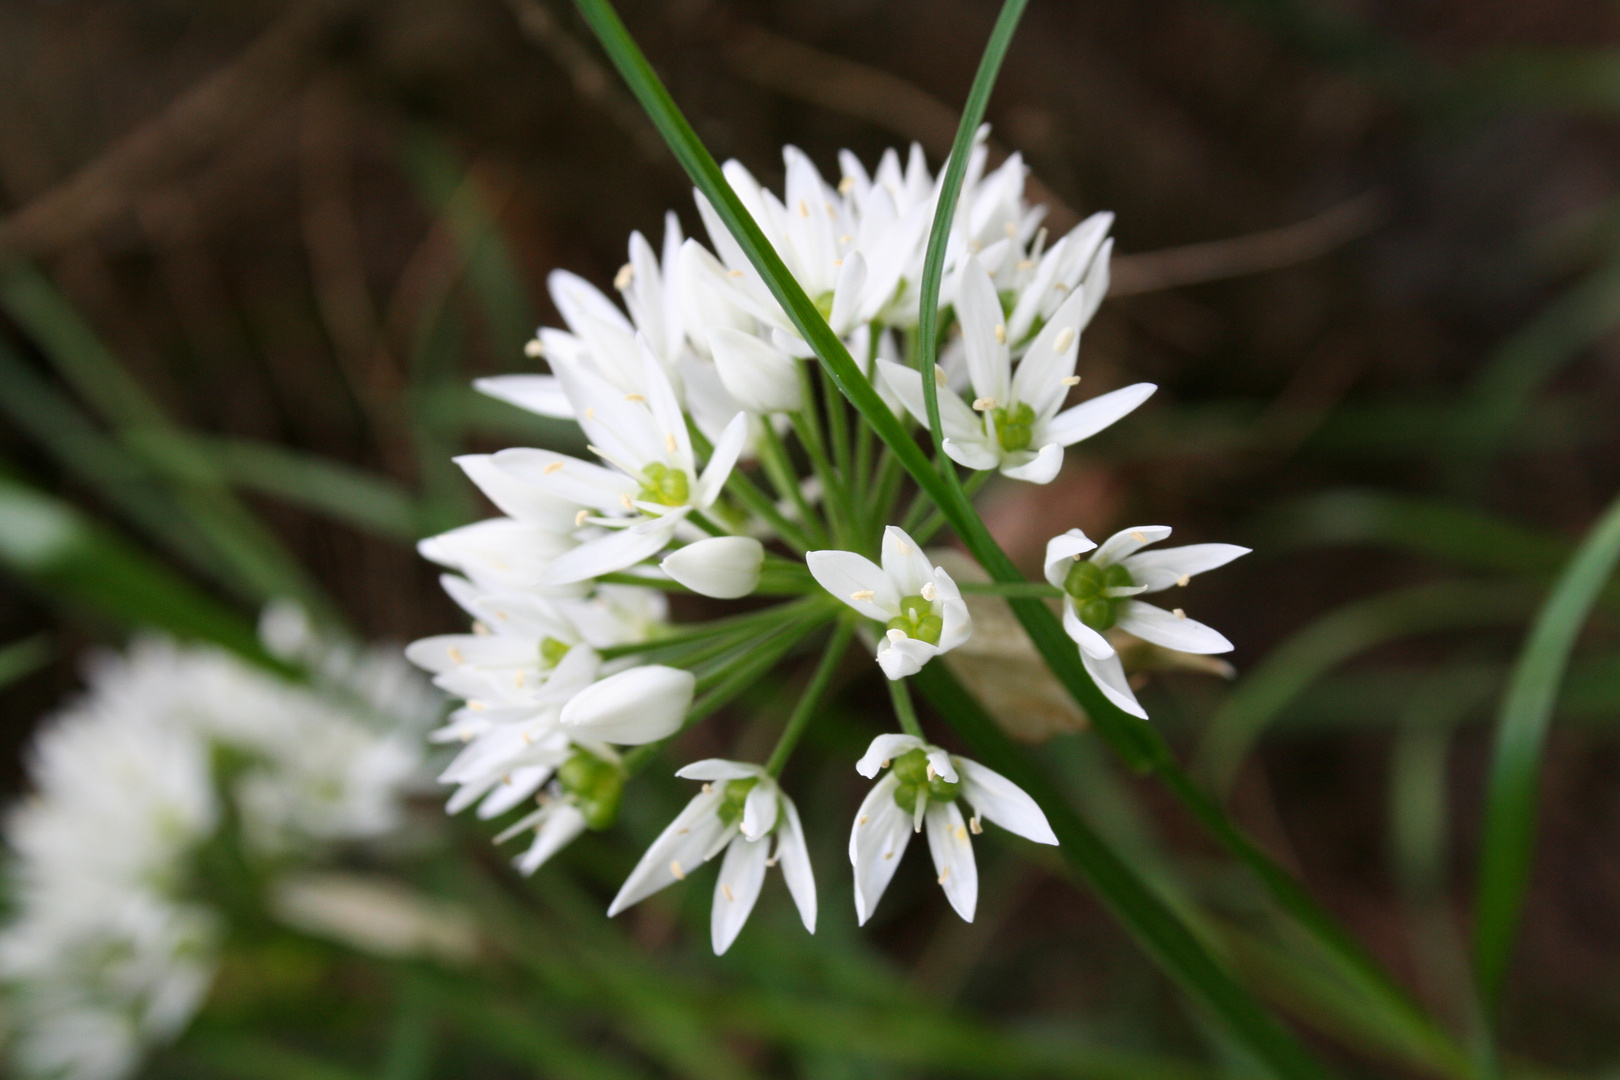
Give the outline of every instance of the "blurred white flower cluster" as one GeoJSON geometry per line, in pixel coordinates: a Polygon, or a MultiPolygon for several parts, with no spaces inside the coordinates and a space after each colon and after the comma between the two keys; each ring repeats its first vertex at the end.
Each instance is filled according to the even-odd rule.
{"type": "Polygon", "coordinates": [[[29,757],[33,793],[12,810],[5,827],[11,917],[0,931],[0,982],[5,983],[11,1059],[22,1072],[78,1080],[115,1080],[133,1071],[145,1047],[175,1037],[197,1010],[213,979],[224,922],[199,883],[197,858],[229,819],[237,823],[246,857],[267,865],[289,865],[319,857],[331,844],[379,838],[400,824],[402,790],[421,770],[420,736],[440,709],[436,695],[391,650],[351,651],[311,639],[295,611],[271,611],[261,627],[268,646],[289,661],[312,662],[313,684],[297,685],[221,651],[147,637],[120,654],[99,654],[88,667],[86,693],[43,724],[29,757]]]}

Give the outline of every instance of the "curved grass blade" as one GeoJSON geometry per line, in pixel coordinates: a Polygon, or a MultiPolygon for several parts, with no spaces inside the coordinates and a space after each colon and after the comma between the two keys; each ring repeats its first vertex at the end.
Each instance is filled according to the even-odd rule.
{"type": "Polygon", "coordinates": [[[333,460],[271,444],[239,439],[194,439],[227,479],[238,486],[278,499],[385,538],[408,543],[419,538],[421,516],[409,492],[397,482],[333,460]]]}
{"type": "Polygon", "coordinates": [[[1474,966],[1484,1006],[1488,1014],[1498,1003],[1523,905],[1533,851],[1539,769],[1549,721],[1573,646],[1598,596],[1620,562],[1620,502],[1615,501],[1584,540],[1538,614],[1513,673],[1500,709],[1486,797],[1486,815],[1475,907],[1474,966]]]}

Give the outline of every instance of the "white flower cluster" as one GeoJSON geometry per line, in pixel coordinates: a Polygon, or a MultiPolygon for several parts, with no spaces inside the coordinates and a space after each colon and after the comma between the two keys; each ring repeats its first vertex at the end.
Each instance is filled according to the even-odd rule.
{"type": "MultiPolygon", "coordinates": [[[[380,837],[399,823],[402,787],[419,773],[419,737],[439,708],[437,696],[389,650],[358,654],[321,646],[326,672],[339,680],[322,691],[292,684],[217,650],[146,638],[121,655],[102,655],[89,667],[87,694],[47,721],[34,743],[30,771],[34,793],[13,810],[5,826],[12,917],[0,931],[0,981],[5,984],[12,1059],[20,1072],[79,1080],[116,1080],[133,1072],[145,1047],[170,1039],[186,1025],[211,985],[223,921],[200,893],[193,860],[229,815],[241,824],[241,840],[253,859],[270,866],[315,856],[328,844],[380,837]]],[[[295,618],[283,612],[265,620],[270,645],[312,654],[295,618]]]]}
{"type": "MultiPolygon", "coordinates": [[[[861,617],[885,676],[900,681],[972,635],[971,616],[952,577],[923,556],[927,537],[890,524],[901,471],[832,392],[818,396],[811,350],[709,203],[696,197],[711,247],[686,237],[670,213],[660,251],[637,232],[614,283],[624,308],[575,275],[555,270],[549,288],[567,329],[542,328],[526,354],[547,360],[551,372],[480,379],[481,391],[542,415],[577,421],[593,460],[535,448],[458,458],[459,465],[504,515],[424,541],[422,554],[452,571],[443,584],[474,621],[474,632],[417,641],[407,655],[464,703],[436,738],[465,744],[440,779],[457,787],[447,807],[494,819],[534,800],[496,839],[534,834],[516,865],[529,874],[582,831],[611,824],[633,763],[622,749],[661,742],[684,726],[698,690],[732,684],[778,634],[806,635],[844,615],[815,595],[811,579],[861,617]],[[669,626],[658,590],[686,590],[722,600],[751,595],[766,581],[804,601],[711,624],[669,626]],[[801,478],[781,439],[791,428],[815,474],[801,478]],[[758,488],[743,464],[757,460],[775,493],[758,488]]],[[[1111,215],[1097,214],[1050,244],[1040,208],[1024,202],[1025,166],[1017,155],[990,172],[983,133],[972,149],[945,256],[946,343],[936,372],[947,454],[956,464],[1042,485],[1057,476],[1066,449],[1138,407],[1155,389],[1142,383],[1070,405],[1081,335],[1107,292],[1111,215]]],[[[900,348],[915,345],[926,239],[941,189],[915,146],[905,164],[890,150],[871,174],[849,153],[840,156],[841,180],[829,185],[806,156],[789,146],[780,198],[733,161],[723,172],[749,214],[892,409],[926,424],[922,377],[900,348]]],[[[796,809],[776,781],[781,763],[770,766],[708,759],[679,772],[706,786],[647,853],[611,905],[617,913],[725,850],[712,920],[715,951],[727,949],[752,908],[767,866],[779,862],[807,928],[815,926],[815,891],[796,809]]],[[[977,892],[959,797],[983,817],[1040,842],[1056,842],[1034,802],[999,775],[911,739],[863,809],[851,846],[860,919],[868,917],[905,842],[895,822],[924,827],[952,904],[970,918],[977,892]]],[[[1120,625],[1154,638],[1133,601],[1120,625]]],[[[1106,656],[1086,637],[1088,663],[1106,656]]]]}

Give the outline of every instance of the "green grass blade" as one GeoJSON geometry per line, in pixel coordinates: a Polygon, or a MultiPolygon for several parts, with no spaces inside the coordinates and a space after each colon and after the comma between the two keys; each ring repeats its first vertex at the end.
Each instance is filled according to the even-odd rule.
{"type": "Polygon", "coordinates": [[[1524,900],[1533,849],[1539,769],[1549,721],[1573,646],[1598,596],[1620,560],[1620,503],[1618,499],[1591,530],[1540,610],[1514,670],[1500,709],[1487,790],[1484,835],[1475,903],[1474,966],[1485,1008],[1489,1014],[1499,1000],[1524,900]]]}
{"type": "Polygon", "coordinates": [[[420,537],[420,514],[409,491],[395,481],[335,461],[271,444],[239,439],[198,439],[199,443],[227,480],[243,488],[269,496],[391,540],[410,542],[420,537]]]}
{"type": "Polygon", "coordinates": [[[28,676],[48,664],[54,657],[54,650],[47,636],[41,632],[0,648],[0,689],[28,676]]]}
{"type": "Polygon", "coordinates": [[[1007,737],[984,710],[941,664],[930,664],[913,680],[968,744],[973,756],[1023,788],[1039,802],[1061,843],[1062,854],[1167,972],[1242,1042],[1243,1046],[1281,1077],[1328,1076],[1324,1067],[1244,989],[1189,929],[1072,808],[1049,779],[1007,737]]]}

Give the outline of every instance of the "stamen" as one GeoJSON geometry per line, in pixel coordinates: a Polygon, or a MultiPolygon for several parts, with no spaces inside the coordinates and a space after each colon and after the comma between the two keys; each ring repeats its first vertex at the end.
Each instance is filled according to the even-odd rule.
{"type": "Polygon", "coordinates": [[[894,857],[894,853],[892,850],[883,854],[883,859],[886,860],[892,859],[894,857]]]}
{"type": "Polygon", "coordinates": [[[843,264],[844,260],[841,258],[834,260],[832,265],[836,268],[841,268],[843,264]]]}
{"type": "Polygon", "coordinates": [[[1183,574],[1176,580],[1176,585],[1179,587],[1186,587],[1190,581],[1190,574],[1183,574]]]}
{"type": "Polygon", "coordinates": [[[595,411],[594,407],[588,407],[585,411],[585,418],[588,420],[595,420],[595,411]]]}
{"type": "Polygon", "coordinates": [[[857,821],[858,827],[867,823],[869,819],[867,815],[860,815],[857,821]]]}
{"type": "Polygon", "coordinates": [[[461,664],[465,662],[463,653],[456,646],[451,646],[447,651],[450,658],[455,664],[461,664]]]}
{"type": "Polygon", "coordinates": [[[729,884],[721,883],[721,891],[725,898],[729,902],[734,902],[735,898],[729,884]]]}
{"type": "Polygon", "coordinates": [[[1183,609],[1179,608],[1173,609],[1173,613],[1178,620],[1185,620],[1187,617],[1183,609]]]}
{"type": "Polygon", "coordinates": [[[704,783],[701,790],[705,794],[712,794],[714,789],[712,783],[704,783]]]}
{"type": "Polygon", "coordinates": [[[677,831],[677,835],[687,835],[690,831],[690,827],[685,827],[677,831]]]}
{"type": "Polygon", "coordinates": [[[1073,342],[1075,338],[1075,330],[1071,327],[1066,327],[1059,332],[1053,342],[1053,351],[1060,353],[1066,350],[1073,342]]]}
{"type": "Polygon", "coordinates": [[[559,460],[549,463],[543,470],[543,474],[550,475],[565,468],[565,462],[559,460]]]}
{"type": "Polygon", "coordinates": [[[971,831],[974,835],[982,834],[983,830],[980,818],[976,813],[970,820],[969,824],[971,831]]]}
{"type": "Polygon", "coordinates": [[[1005,223],[1004,227],[1006,234],[1009,238],[1015,237],[1017,233],[1017,226],[1015,222],[1009,221],[1005,223]]]}
{"type": "Polygon", "coordinates": [[[469,700],[467,703],[467,707],[472,711],[482,711],[487,707],[483,702],[475,700],[469,700]]]}
{"type": "Polygon", "coordinates": [[[950,867],[946,866],[941,872],[937,880],[938,884],[943,885],[945,884],[950,872],[950,867]]]}
{"type": "Polygon", "coordinates": [[[927,779],[931,781],[937,778],[938,774],[935,769],[932,763],[926,765],[926,773],[927,779]]]}
{"type": "Polygon", "coordinates": [[[947,386],[947,377],[942,367],[936,364],[935,367],[935,380],[938,387],[943,388],[947,386]]]}
{"type": "Polygon", "coordinates": [[[996,340],[998,344],[1005,344],[1007,340],[1007,334],[1005,324],[997,324],[994,332],[996,340]]]}
{"type": "Polygon", "coordinates": [[[633,502],[629,495],[625,493],[621,493],[621,504],[625,510],[633,510],[634,506],[633,502]]]}
{"type": "Polygon", "coordinates": [[[840,181],[837,188],[840,194],[847,194],[853,190],[856,186],[857,182],[853,176],[845,176],[840,181]]]}
{"type": "Polygon", "coordinates": [[[766,863],[767,868],[774,867],[779,863],[779,857],[777,854],[773,854],[767,858],[766,863]]]}
{"type": "Polygon", "coordinates": [[[850,594],[850,599],[859,602],[872,601],[875,596],[874,590],[859,590],[850,594]]]}
{"type": "Polygon", "coordinates": [[[626,263],[618,271],[613,282],[616,289],[622,291],[629,287],[634,278],[634,266],[630,263],[626,263]]]}
{"type": "Polygon", "coordinates": [[[1023,259],[1016,264],[1016,269],[1020,271],[1026,271],[1034,269],[1036,264],[1033,260],[1023,259]]]}
{"type": "MultiPolygon", "coordinates": [[[[533,745],[533,738],[531,733],[526,731],[522,733],[521,738],[525,745],[533,745]]],[[[518,680],[521,685],[521,673],[518,680]]]]}
{"type": "Polygon", "coordinates": [[[958,825],[953,829],[955,837],[959,840],[966,840],[969,834],[965,827],[958,825]]]}
{"type": "Polygon", "coordinates": [[[846,244],[853,243],[855,238],[850,234],[845,234],[840,237],[838,242],[841,244],[846,244]]]}
{"type": "Polygon", "coordinates": [[[509,786],[512,782],[512,778],[510,773],[503,775],[501,783],[509,786]]]}
{"type": "Polygon", "coordinates": [[[583,526],[589,515],[588,509],[581,509],[576,514],[574,520],[574,524],[576,528],[583,526]]]}
{"type": "Polygon", "coordinates": [[[837,214],[837,208],[829,201],[824,201],[824,206],[829,218],[836,220],[837,214]]]}
{"type": "MultiPolygon", "coordinates": [[[[523,687],[526,674],[524,671],[520,670],[515,674],[514,681],[515,686],[519,688],[523,687]]],[[[525,741],[530,741],[528,735],[524,734],[525,741]]]]}
{"type": "Polygon", "coordinates": [[[639,394],[629,394],[624,397],[627,402],[641,403],[645,403],[646,400],[644,396],[639,394]]]}
{"type": "Polygon", "coordinates": [[[908,557],[911,553],[911,548],[903,541],[896,541],[896,550],[899,555],[903,557],[908,557]]]}
{"type": "Polygon", "coordinates": [[[471,629],[475,635],[489,635],[491,631],[488,626],[480,621],[475,621],[471,629]]]}
{"type": "Polygon", "coordinates": [[[991,397],[981,397],[975,399],[971,406],[974,411],[987,412],[997,408],[997,400],[991,397]]]}
{"type": "Polygon", "coordinates": [[[936,598],[938,589],[933,582],[927,582],[921,587],[920,594],[926,601],[933,602],[936,598]]]}
{"type": "Polygon", "coordinates": [[[1129,533],[1130,538],[1140,543],[1144,543],[1148,541],[1145,534],[1138,530],[1134,530],[1129,533]]]}
{"type": "Polygon", "coordinates": [[[680,861],[672,860],[669,866],[670,871],[677,880],[685,880],[686,875],[679,862],[680,861]]]}
{"type": "Polygon", "coordinates": [[[883,759],[880,763],[880,768],[888,768],[891,763],[891,759],[883,759]]]}
{"type": "Polygon", "coordinates": [[[534,359],[542,358],[545,354],[545,349],[543,344],[538,338],[532,339],[525,343],[524,350],[525,356],[534,359]]]}
{"type": "Polygon", "coordinates": [[[677,452],[678,446],[675,436],[671,433],[666,433],[666,448],[667,452],[673,455],[677,452]]]}
{"type": "Polygon", "coordinates": [[[1081,376],[1076,375],[1073,375],[1062,378],[1059,383],[1067,387],[1071,387],[1079,385],[1082,381],[1081,376]]]}
{"type": "Polygon", "coordinates": [[[733,269],[728,272],[728,276],[736,278],[740,278],[745,276],[744,271],[737,269],[733,269]]]}
{"type": "Polygon", "coordinates": [[[801,218],[808,218],[810,213],[809,208],[804,200],[799,200],[796,208],[801,218]]]}

